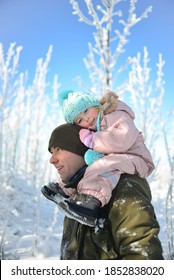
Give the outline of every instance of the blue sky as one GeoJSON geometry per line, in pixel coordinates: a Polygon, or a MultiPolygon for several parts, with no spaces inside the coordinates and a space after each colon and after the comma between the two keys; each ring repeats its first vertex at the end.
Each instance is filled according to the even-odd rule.
{"type": "MultiPolygon", "coordinates": [[[[94,29],[90,26],[78,21],[78,17],[72,14],[72,7],[68,0],[0,0],[0,41],[3,45],[6,52],[11,42],[16,42],[17,45],[22,45],[23,49],[20,60],[20,71],[28,70],[29,74],[29,78],[33,79],[37,59],[46,55],[49,45],[53,44],[53,52],[51,62],[49,68],[49,73],[48,77],[52,78],[56,72],[63,89],[68,88],[74,88],[78,86],[73,80],[75,77],[80,75],[85,82],[89,82],[88,73],[83,62],[83,58],[88,54],[88,42],[93,42],[93,35],[94,29]]],[[[131,35],[129,38],[129,42],[126,46],[126,57],[136,55],[138,51],[142,52],[145,45],[148,49],[150,61],[149,65],[152,69],[152,76],[156,74],[156,65],[159,53],[161,52],[166,63],[164,67],[165,93],[164,104],[167,109],[172,109],[174,102],[174,29],[174,0],[139,0],[137,6],[137,12],[140,13],[149,5],[153,5],[153,11],[149,15],[148,19],[144,19],[131,30],[131,35]]]]}

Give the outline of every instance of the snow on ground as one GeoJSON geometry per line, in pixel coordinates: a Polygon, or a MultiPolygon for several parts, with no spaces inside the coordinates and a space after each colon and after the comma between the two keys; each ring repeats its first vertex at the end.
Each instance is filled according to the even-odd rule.
{"type": "MultiPolygon", "coordinates": [[[[1,193],[0,202],[1,206],[0,211],[0,234],[1,238],[0,257],[2,259],[11,259],[15,260],[24,259],[60,259],[60,245],[63,226],[63,214],[58,209],[55,204],[48,200],[41,194],[40,189],[36,189],[29,185],[24,181],[18,178],[17,181],[15,178],[15,184],[11,183],[7,184],[3,183],[0,189],[1,193]]],[[[164,205],[166,190],[159,190],[158,185],[152,184],[151,188],[153,196],[153,202],[159,222],[161,227],[160,238],[163,244],[164,252],[166,252],[166,235],[165,230],[164,205]]]]}
{"type": "Polygon", "coordinates": [[[5,185],[1,186],[1,195],[0,202],[1,206],[0,211],[0,225],[1,247],[0,254],[2,259],[26,259],[39,258],[37,259],[55,258],[59,259],[59,251],[61,238],[62,228],[63,216],[55,205],[43,197],[40,191],[35,189],[21,181],[16,186],[5,185]]]}

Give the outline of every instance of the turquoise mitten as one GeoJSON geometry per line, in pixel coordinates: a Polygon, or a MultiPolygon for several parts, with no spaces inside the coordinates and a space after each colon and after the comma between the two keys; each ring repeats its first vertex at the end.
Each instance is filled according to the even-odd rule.
{"type": "Polygon", "coordinates": [[[90,149],[88,150],[87,150],[84,156],[84,159],[87,165],[89,165],[93,163],[95,161],[103,157],[104,155],[103,153],[97,152],[91,149],[90,149]]]}

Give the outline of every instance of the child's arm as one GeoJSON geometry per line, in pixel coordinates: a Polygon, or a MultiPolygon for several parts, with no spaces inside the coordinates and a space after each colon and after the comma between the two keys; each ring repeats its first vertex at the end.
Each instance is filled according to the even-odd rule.
{"type": "Polygon", "coordinates": [[[117,94],[112,91],[108,91],[103,97],[100,101],[101,106],[102,104],[103,114],[105,115],[110,113],[116,110],[118,99],[119,98],[117,94]]]}
{"type": "Polygon", "coordinates": [[[130,148],[136,141],[138,136],[140,133],[132,121],[129,120],[129,121],[120,116],[119,121],[118,119],[116,123],[102,131],[98,132],[96,132],[93,138],[92,144],[92,148],[96,151],[101,152],[105,154],[116,153],[126,153],[130,148]]]}
{"type": "MultiPolygon", "coordinates": [[[[135,142],[138,136],[139,132],[135,125],[133,121],[127,118],[124,113],[120,112],[122,113],[117,113],[117,119],[115,123],[112,122],[112,126],[109,127],[102,131],[98,132],[94,132],[87,129],[81,129],[79,134],[80,136],[80,140],[88,147],[93,149],[98,152],[100,152],[106,154],[117,152],[121,153],[125,153],[135,142]]],[[[109,118],[109,115],[106,117],[109,118]]]]}

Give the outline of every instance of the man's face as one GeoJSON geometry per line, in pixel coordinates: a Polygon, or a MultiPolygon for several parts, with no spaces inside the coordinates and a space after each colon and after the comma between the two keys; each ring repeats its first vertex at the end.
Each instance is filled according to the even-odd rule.
{"type": "Polygon", "coordinates": [[[68,151],[57,148],[51,148],[51,152],[52,154],[50,159],[50,163],[54,165],[61,178],[61,180],[65,183],[67,183],[80,168],[85,165],[85,163],[83,157],[80,156],[68,151]]]}

